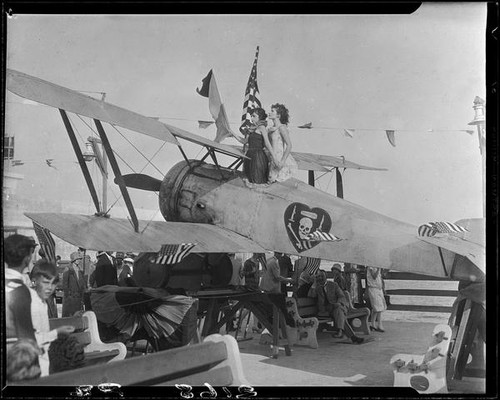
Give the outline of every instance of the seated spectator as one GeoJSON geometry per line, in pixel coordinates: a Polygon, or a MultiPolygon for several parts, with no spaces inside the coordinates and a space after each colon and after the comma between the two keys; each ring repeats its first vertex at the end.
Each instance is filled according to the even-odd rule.
{"type": "Polygon", "coordinates": [[[21,339],[16,342],[7,350],[6,365],[6,376],[7,382],[16,382],[33,379],[40,377],[41,372],[39,364],[39,350],[34,340],[26,339],[21,339]]]}
{"type": "Polygon", "coordinates": [[[343,275],[342,266],[338,263],[334,263],[331,269],[333,276],[333,281],[338,284],[340,288],[344,291],[344,290],[348,290],[347,287],[346,281],[343,275]]]}
{"type": "Polygon", "coordinates": [[[320,269],[316,274],[315,281],[312,285],[307,296],[317,298],[319,314],[326,313],[333,319],[335,326],[339,331],[339,333],[333,337],[342,338],[344,334],[351,339],[352,342],[358,344],[362,343],[364,339],[356,336],[346,320],[346,316],[348,309],[348,302],[343,291],[340,288],[337,283],[327,280],[326,272],[320,269]]]}
{"type": "Polygon", "coordinates": [[[296,292],[296,296],[297,298],[301,298],[308,297],[309,290],[314,282],[314,276],[312,275],[307,271],[302,271],[298,281],[298,288],[296,292]]]}
{"type": "Polygon", "coordinates": [[[55,340],[58,336],[67,335],[73,332],[75,328],[68,325],[59,327],[54,330],[50,330],[47,301],[55,291],[59,279],[55,264],[44,259],[38,261],[32,270],[31,277],[33,283],[34,289],[31,289],[31,315],[36,338],[41,351],[39,358],[39,364],[41,371],[41,376],[45,376],[49,374],[49,362],[48,351],[51,342],[55,340]]]}

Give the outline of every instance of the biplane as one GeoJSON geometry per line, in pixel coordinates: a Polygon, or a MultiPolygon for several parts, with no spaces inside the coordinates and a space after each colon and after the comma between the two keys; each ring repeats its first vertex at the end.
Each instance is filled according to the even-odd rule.
{"type": "MultiPolygon", "coordinates": [[[[184,243],[193,243],[192,253],[229,253],[274,251],[294,255],[373,266],[388,269],[463,280],[482,281],[485,276],[485,231],[483,218],[457,221],[466,230],[458,234],[428,237],[418,236],[418,227],[383,215],[322,191],[311,185],[294,178],[268,185],[247,185],[239,168],[246,157],[238,147],[213,141],[173,126],[20,72],[7,70],[6,88],[18,96],[59,109],[96,208],[95,215],[81,215],[28,212],[27,217],[65,241],[90,250],[126,251],[155,253],[165,244],[180,245],[184,243]],[[177,146],[184,159],[171,168],[162,181],[142,174],[122,175],[107,136],[103,123],[120,126],[177,146]],[[112,218],[102,210],[89,172],[67,116],[68,112],[93,119],[128,210],[132,224],[126,219],[112,218]],[[159,192],[159,207],[165,221],[138,221],[128,189],[159,192]],[[207,153],[200,160],[188,159],[179,141],[185,140],[204,147],[207,153]],[[328,233],[338,239],[326,241],[310,239],[315,232],[328,233]],[[220,165],[218,153],[235,160],[227,166],[220,165]]],[[[380,169],[360,165],[338,157],[292,152],[300,169],[309,171],[309,177],[316,171],[328,172],[340,168],[374,170],[380,169]]]]}

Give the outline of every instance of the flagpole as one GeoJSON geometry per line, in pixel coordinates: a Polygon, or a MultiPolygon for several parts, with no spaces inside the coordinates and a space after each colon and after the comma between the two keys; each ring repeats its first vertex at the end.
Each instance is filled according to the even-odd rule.
{"type": "Polygon", "coordinates": [[[480,153],[482,158],[482,184],[483,206],[483,218],[487,217],[486,216],[486,167],[485,130],[485,102],[481,97],[476,96],[474,100],[473,107],[475,114],[474,120],[467,125],[475,125],[477,128],[479,144],[480,153]]]}

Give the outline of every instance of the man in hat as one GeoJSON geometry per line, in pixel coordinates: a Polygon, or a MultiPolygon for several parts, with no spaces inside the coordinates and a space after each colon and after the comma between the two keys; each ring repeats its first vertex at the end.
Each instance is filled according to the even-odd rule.
{"type": "Polygon", "coordinates": [[[74,315],[76,312],[83,311],[84,297],[84,293],[87,287],[83,272],[80,267],[82,260],[81,252],[72,252],[70,256],[70,264],[66,271],[64,271],[62,284],[64,293],[62,311],[62,317],[68,317],[74,315]]]}
{"type": "Polygon", "coordinates": [[[95,272],[95,281],[96,287],[99,287],[107,285],[117,285],[118,283],[117,274],[115,266],[111,256],[107,252],[101,251],[97,251],[97,260],[95,272]]]}
{"type": "Polygon", "coordinates": [[[28,276],[22,274],[23,269],[29,266],[35,249],[37,245],[33,238],[17,234],[13,234],[4,239],[3,248],[5,267],[5,288],[6,302],[5,306],[6,318],[6,335],[8,347],[14,343],[19,339],[32,339],[36,342],[31,316],[31,297],[29,289],[30,282],[28,276]]]}
{"type": "Polygon", "coordinates": [[[331,269],[333,276],[333,281],[338,284],[339,288],[343,290],[348,290],[345,279],[343,275],[342,266],[338,263],[334,263],[331,269]]]}
{"type": "Polygon", "coordinates": [[[327,280],[326,272],[322,270],[318,270],[315,277],[315,281],[309,291],[308,296],[311,297],[317,298],[319,314],[326,313],[333,319],[335,326],[340,332],[333,337],[342,338],[344,334],[351,339],[353,343],[358,344],[362,343],[365,339],[356,336],[346,320],[346,316],[348,309],[348,301],[343,291],[342,291],[337,283],[327,280]]]}

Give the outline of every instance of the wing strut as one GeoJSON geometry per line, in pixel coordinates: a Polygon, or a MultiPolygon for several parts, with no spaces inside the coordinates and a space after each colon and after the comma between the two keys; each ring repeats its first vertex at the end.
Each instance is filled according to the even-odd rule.
{"type": "Polygon", "coordinates": [[[308,173],[308,184],[314,187],[315,185],[315,177],[314,170],[309,170],[308,173]]]}
{"type": "Polygon", "coordinates": [[[439,253],[443,268],[444,271],[446,276],[448,276],[448,272],[447,272],[443,256],[441,247],[438,247],[439,253]]]}
{"type": "Polygon", "coordinates": [[[336,169],[335,167],[336,173],[336,185],[337,197],[339,198],[343,198],[343,183],[342,176],[338,167],[336,169]]]}
{"type": "Polygon", "coordinates": [[[106,210],[101,210],[97,193],[93,183],[93,181],[82,153],[77,141],[77,139],[65,110],[59,109],[62,118],[67,131],[78,161],[85,179],[98,214],[99,213],[106,210]]]}
{"type": "Polygon", "coordinates": [[[106,134],[100,121],[96,119],[93,119],[99,133],[102,143],[107,155],[115,176],[115,181],[118,185],[125,202],[131,218],[134,228],[135,232],[139,232],[139,225],[137,217],[133,206],[126,186],[115,157],[106,134]]]}

